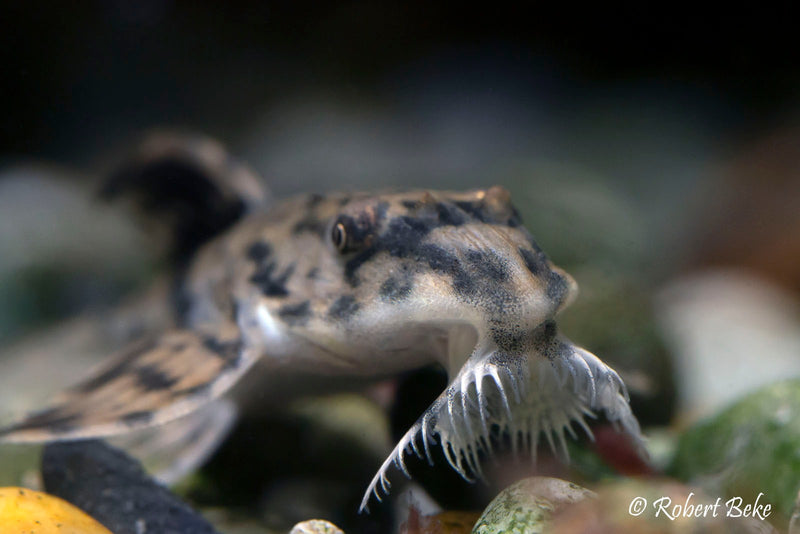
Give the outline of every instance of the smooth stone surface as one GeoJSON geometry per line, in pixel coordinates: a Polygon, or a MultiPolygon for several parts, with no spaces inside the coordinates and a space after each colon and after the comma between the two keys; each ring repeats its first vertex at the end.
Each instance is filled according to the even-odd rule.
{"type": "Polygon", "coordinates": [[[26,534],[112,534],[111,532],[80,509],[59,498],[43,493],[20,487],[2,487],[0,491],[0,532],[11,534],[15,533],[26,534]]]}
{"type": "Polygon", "coordinates": [[[219,534],[210,523],[146,474],[138,463],[123,453],[98,440],[88,440],[49,444],[45,449],[42,462],[42,474],[47,491],[64,499],[79,507],[109,528],[115,534],[176,534],[180,533],[207,534],[219,534]]]}
{"type": "Polygon", "coordinates": [[[681,423],[688,424],[712,416],[752,392],[788,377],[800,376],[800,304],[796,295],[775,284],[745,271],[728,268],[718,268],[685,275],[671,281],[658,292],[655,302],[656,316],[673,355],[676,381],[679,385],[678,413],[681,423]]]}
{"type": "Polygon", "coordinates": [[[313,519],[315,520],[309,520],[296,524],[291,530],[290,534],[344,534],[344,532],[335,525],[325,520],[313,519]]]}

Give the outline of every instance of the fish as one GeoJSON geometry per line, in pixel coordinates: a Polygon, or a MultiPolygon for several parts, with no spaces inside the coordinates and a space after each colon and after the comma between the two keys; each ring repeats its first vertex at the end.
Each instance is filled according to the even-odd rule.
{"type": "Polygon", "coordinates": [[[601,413],[628,437],[643,457],[647,455],[642,434],[620,376],[599,358],[559,333],[556,316],[577,297],[577,285],[571,276],[552,263],[524,225],[507,189],[498,186],[466,191],[336,192],[305,194],[274,201],[257,173],[231,156],[219,143],[202,137],[159,133],[146,139],[104,185],[103,197],[133,199],[149,223],[160,225],[169,237],[173,272],[168,304],[172,317],[159,331],[143,333],[91,371],[83,381],[56,396],[50,406],[0,430],[0,442],[43,442],[120,435],[182,419],[225,397],[241,402],[284,393],[306,377],[363,383],[437,363],[447,371],[449,384],[403,436],[367,486],[360,510],[389,492],[388,472],[395,466],[409,477],[405,459],[410,453],[432,462],[431,447],[440,445],[448,462],[466,481],[482,477],[481,454],[491,454],[498,436],[509,435],[513,449],[528,449],[534,461],[542,438],[562,457],[568,457],[564,433],[576,437],[576,428],[592,436],[586,420],[601,413]]]}

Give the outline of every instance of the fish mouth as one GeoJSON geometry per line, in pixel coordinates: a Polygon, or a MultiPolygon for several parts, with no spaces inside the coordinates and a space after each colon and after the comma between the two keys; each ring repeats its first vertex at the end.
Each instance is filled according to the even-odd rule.
{"type": "Polygon", "coordinates": [[[391,486],[386,473],[393,463],[410,479],[404,456],[412,453],[433,465],[431,446],[440,443],[447,461],[466,481],[483,478],[479,453],[493,454],[493,440],[506,433],[510,438],[512,450],[527,449],[535,463],[538,445],[542,435],[553,451],[565,461],[569,460],[564,433],[569,433],[573,439],[577,437],[573,425],[580,427],[593,440],[592,434],[584,418],[593,418],[601,411],[617,430],[628,435],[641,456],[647,457],[639,425],[630,408],[627,389],[617,373],[597,356],[555,333],[554,324],[545,323],[535,330],[530,347],[520,352],[503,351],[491,344],[480,341],[447,387],[400,440],[371,482],[363,498],[360,510],[365,512],[373,494],[379,502],[382,494],[387,495],[391,486]]]}

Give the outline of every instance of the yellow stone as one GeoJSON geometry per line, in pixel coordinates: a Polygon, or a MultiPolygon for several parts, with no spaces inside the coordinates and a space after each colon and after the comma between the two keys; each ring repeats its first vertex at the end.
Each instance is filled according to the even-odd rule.
{"type": "Polygon", "coordinates": [[[0,533],[9,534],[112,534],[109,530],[76,507],[61,499],[44,493],[18,487],[1,487],[0,492],[0,533]]]}

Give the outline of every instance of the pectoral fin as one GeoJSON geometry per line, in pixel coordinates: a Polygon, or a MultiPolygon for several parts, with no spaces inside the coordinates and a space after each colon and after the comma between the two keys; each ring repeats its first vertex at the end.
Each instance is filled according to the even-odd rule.
{"type": "Polygon", "coordinates": [[[255,361],[258,355],[243,345],[238,328],[229,325],[213,334],[186,330],[173,330],[156,337],[135,342],[102,364],[91,377],[60,395],[50,408],[33,414],[20,422],[0,430],[0,440],[10,442],[34,442],[108,436],[169,421],[191,412],[227,391],[255,361]]]}
{"type": "Polygon", "coordinates": [[[188,415],[158,426],[144,429],[109,438],[108,442],[140,460],[148,472],[165,485],[169,486],[173,485],[203,465],[216,450],[229,433],[237,417],[237,408],[231,399],[221,398],[207,403],[188,415]]]}

